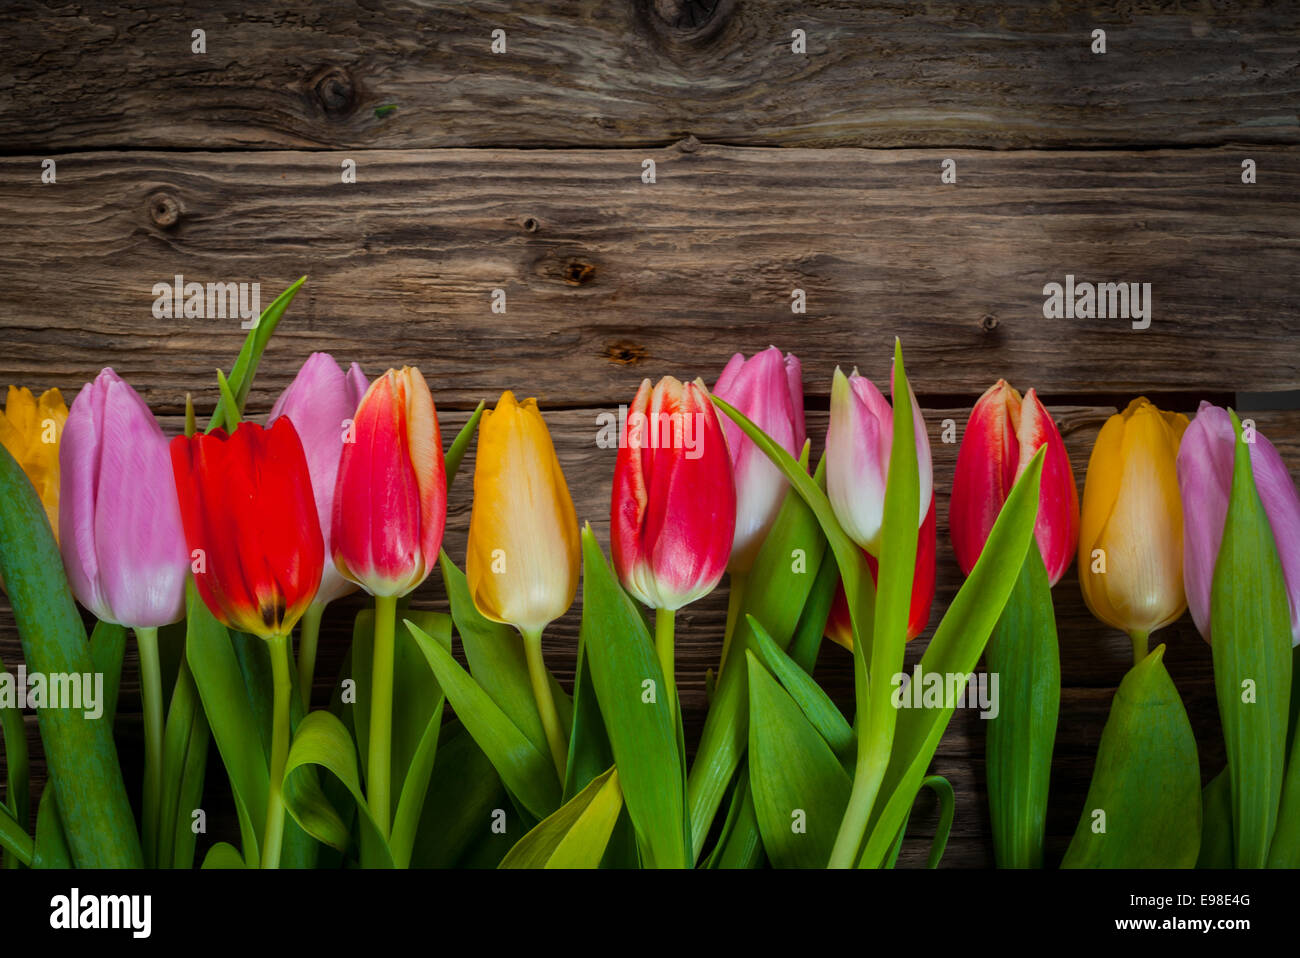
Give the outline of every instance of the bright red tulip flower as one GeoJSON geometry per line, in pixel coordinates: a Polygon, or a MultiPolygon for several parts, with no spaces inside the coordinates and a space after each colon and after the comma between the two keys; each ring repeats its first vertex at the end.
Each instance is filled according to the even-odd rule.
{"type": "MultiPolygon", "coordinates": [[[[936,512],[933,493],[928,512],[918,531],[917,551],[907,633],[907,641],[912,640],[922,633],[929,622],[935,591],[936,567],[936,512]]],[[[853,648],[852,626],[842,581],[838,587],[825,630],[825,636],[848,650],[853,648]]],[[[874,582],[878,581],[878,561],[863,549],[874,582]]]]}
{"type": "Polygon", "coordinates": [[[951,538],[960,567],[968,575],[977,561],[997,517],[1015,481],[1040,447],[1046,446],[1035,535],[1051,584],[1055,584],[1070,566],[1077,548],[1080,520],[1078,493],[1066,448],[1055,423],[1032,389],[1023,397],[1004,380],[1000,380],[976,402],[959,448],[949,515],[951,538]]]}
{"type": "Polygon", "coordinates": [[[334,562],[339,572],[374,596],[404,596],[424,581],[437,562],[446,520],[446,476],[440,432],[433,398],[418,368],[403,367],[400,371],[391,369],[371,383],[354,417],[355,441],[345,442],[339,464],[334,498],[331,540],[334,562]]]}
{"type": "Polygon", "coordinates": [[[265,637],[288,635],[316,594],[322,575],[324,549],[306,457],[298,434],[289,418],[280,418],[268,430],[250,422],[241,423],[231,436],[219,429],[210,434],[173,438],[170,450],[185,537],[199,595],[218,620],[231,628],[265,637]]]}
{"type": "Polygon", "coordinates": [[[612,495],[611,544],[615,567],[626,590],[652,609],[676,610],[714,590],[726,569],[733,544],[736,516],[736,491],[729,451],[721,425],[704,382],[684,383],[666,376],[652,389],[649,379],[644,380],[630,408],[617,455],[612,495]]]}

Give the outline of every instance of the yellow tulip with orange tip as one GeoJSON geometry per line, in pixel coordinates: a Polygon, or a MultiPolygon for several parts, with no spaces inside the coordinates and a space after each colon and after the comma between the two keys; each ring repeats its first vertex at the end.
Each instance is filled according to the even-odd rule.
{"type": "Polygon", "coordinates": [[[516,627],[523,637],[534,695],[559,775],[563,779],[567,752],[539,643],[543,629],[570,608],[576,593],[580,570],[580,537],[575,510],[550,435],[534,398],[518,403],[511,391],[505,391],[494,410],[484,412],[479,427],[466,566],[468,586],[476,608],[484,617],[516,627]]]}
{"type": "Polygon", "coordinates": [[[1088,465],[1082,505],[1078,560],[1081,589],[1088,608],[1104,622],[1128,633],[1134,644],[1135,662],[1145,657],[1149,634],[1174,622],[1186,608],[1183,579],[1183,519],[1176,465],[1178,447],[1189,420],[1182,414],[1162,411],[1141,396],[1105,423],[1095,443],[1088,465]]]}
{"type": "Polygon", "coordinates": [[[47,390],[37,400],[29,389],[10,385],[5,408],[0,414],[0,443],[14,458],[32,483],[44,507],[57,541],[58,537],[59,491],[60,486],[59,447],[68,414],[68,409],[58,389],[47,390]]]}

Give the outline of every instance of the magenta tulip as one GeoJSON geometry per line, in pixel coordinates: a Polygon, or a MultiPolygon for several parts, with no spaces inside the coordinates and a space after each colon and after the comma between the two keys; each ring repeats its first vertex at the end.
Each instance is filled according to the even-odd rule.
{"type": "MultiPolygon", "coordinates": [[[[1227,410],[1202,401],[1197,414],[1185,431],[1176,459],[1182,506],[1184,529],[1184,579],[1188,605],[1197,629],[1206,640],[1211,641],[1211,597],[1213,574],[1224,531],[1232,479],[1236,436],[1227,410]]],[[[1279,453],[1266,437],[1256,432],[1249,450],[1256,487],[1272,529],[1286,583],[1294,645],[1300,644],[1300,496],[1279,453]]]]}
{"type": "MultiPolygon", "coordinates": [[[[800,362],[791,354],[783,354],[775,347],[770,347],[747,361],[741,353],[734,354],[719,377],[712,393],[736,408],[796,459],[805,441],[804,405],[800,362]]],[[[788,483],[779,470],[730,418],[724,417],[722,423],[733,467],[737,505],[735,531],[729,565],[731,572],[741,574],[748,572],[763,541],[775,520],[788,488],[788,483]]]]}

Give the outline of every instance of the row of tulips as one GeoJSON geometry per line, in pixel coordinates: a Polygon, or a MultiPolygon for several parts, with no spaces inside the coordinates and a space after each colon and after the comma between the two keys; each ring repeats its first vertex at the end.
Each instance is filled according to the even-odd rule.
{"type": "MultiPolygon", "coordinates": [[[[49,524],[8,516],[0,531],[0,559],[23,631],[27,579],[44,573],[13,554],[44,534],[57,539],[68,589],[100,623],[83,644],[94,663],[127,627],[136,635],[146,733],[138,861],[151,866],[189,865],[194,845],[182,836],[211,728],[236,798],[242,844],[210,848],[208,865],[499,863],[517,866],[892,866],[918,789],[934,789],[946,813],[932,858],[937,863],[951,818],[952,786],[925,770],[955,705],[947,701],[912,714],[890,703],[905,644],[927,628],[935,595],[936,517],[928,431],[896,347],[890,402],[868,378],[835,370],[823,465],[810,469],[799,360],[774,348],[730,361],[715,383],[645,380],[631,403],[616,459],[610,517],[612,568],[578,518],[539,406],[505,391],[492,411],[478,410],[445,453],[433,397],[418,369],[390,369],[370,383],[355,363],[345,372],[329,354],[312,354],[262,426],[241,419],[252,373],[296,286],[250,335],[207,430],[168,439],[135,389],[107,368],[72,403],[11,388],[0,431],[12,480],[21,466],[49,524]],[[694,764],[687,768],[675,677],[674,612],[710,593],[730,573],[730,603],[709,712],[694,764]],[[359,587],[374,599],[358,618],[348,666],[329,709],[310,710],[317,641],[326,605],[359,587]],[[465,574],[442,551],[448,487],[475,432],[478,440],[465,574]],[[542,656],[541,635],[572,603],[585,582],[577,683],[569,693],[553,679],[542,656]],[[823,633],[853,652],[858,703],[850,722],[810,677],[823,633]],[[183,655],[167,703],[159,633],[184,619],[183,655]],[[439,566],[451,614],[415,611],[406,599],[439,566]],[[231,701],[232,690],[262,704],[251,711],[231,701]],[[470,669],[449,654],[457,634],[470,669]],[[255,719],[269,710],[269,737],[255,719]]],[[[975,404],[959,450],[949,515],[953,549],[967,580],[933,635],[921,668],[966,677],[981,657],[1004,679],[1004,706],[988,731],[989,797],[999,864],[1041,867],[1050,765],[1059,698],[1059,665],[1050,593],[1077,555],[1084,600],[1098,618],[1132,636],[1135,666],[1118,691],[1068,865],[1292,864],[1300,788],[1288,727],[1292,646],[1300,639],[1300,498],[1275,448],[1224,410],[1204,403],[1193,422],[1138,399],[1102,427],[1089,463],[1081,508],[1064,440],[1038,397],[999,381],[975,404]],[[1150,636],[1190,606],[1196,626],[1213,645],[1230,768],[1203,795],[1191,728],[1150,636]],[[1248,588],[1230,580],[1240,564],[1256,576],[1248,588]]],[[[1,840],[15,865],[60,861],[41,841],[43,818],[76,822],[52,760],[53,799],[41,800],[35,840],[27,837],[22,749],[11,721],[4,725],[9,785],[1,840]]],[[[65,853],[70,864],[137,864],[129,849],[108,862],[82,834],[65,853]]],[[[29,665],[43,661],[38,635],[23,634],[29,665]]]]}

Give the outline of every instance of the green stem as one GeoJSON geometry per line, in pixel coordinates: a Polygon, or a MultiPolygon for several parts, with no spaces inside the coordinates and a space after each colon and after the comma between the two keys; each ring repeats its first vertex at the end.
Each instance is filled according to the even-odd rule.
{"type": "Polygon", "coordinates": [[[655,645],[665,682],[665,693],[669,701],[671,721],[675,724],[677,720],[678,708],[678,699],[675,678],[675,659],[674,636],[675,610],[660,608],[655,612],[655,645]]]}
{"type": "Polygon", "coordinates": [[[541,649],[542,630],[520,630],[523,637],[530,680],[535,701],[556,769],[561,783],[566,780],[567,760],[567,745],[562,730],[551,687],[549,674],[545,665],[541,649]]]}
{"type": "Polygon", "coordinates": [[[162,786],[162,766],[164,727],[161,669],[158,645],[158,629],[154,627],[137,627],[135,631],[138,649],[145,738],[145,754],[142,823],[144,862],[147,867],[158,867],[157,848],[159,833],[159,815],[162,786]]]}
{"type": "Polygon", "coordinates": [[[730,578],[730,586],[726,621],[719,667],[719,676],[727,661],[728,654],[738,622],[747,583],[747,574],[732,572],[730,578]]]}
{"type": "Polygon", "coordinates": [[[864,738],[858,753],[849,803],[835,840],[828,867],[842,869],[851,868],[855,866],[872,809],[884,777],[889,756],[888,744],[882,749],[879,744],[864,738]]]}
{"type": "Polygon", "coordinates": [[[1133,648],[1135,666],[1145,659],[1148,653],[1149,633],[1136,630],[1129,633],[1133,648]]]}
{"type": "Polygon", "coordinates": [[[298,657],[299,687],[305,711],[310,710],[319,632],[326,603],[313,602],[302,616],[298,657]]]}
{"type": "MultiPolygon", "coordinates": [[[[12,708],[0,708],[0,730],[3,738],[7,780],[5,796],[5,803],[24,832],[29,827],[30,809],[29,756],[24,723],[21,709],[16,705],[12,708]]],[[[30,854],[24,863],[16,852],[4,855],[4,867],[13,869],[30,862],[30,854]]],[[[0,662],[0,675],[7,674],[4,665],[0,662]]]]}
{"type": "Polygon", "coordinates": [[[367,797],[372,817],[385,840],[389,837],[392,810],[390,786],[391,772],[391,742],[395,639],[394,635],[397,606],[397,597],[376,596],[371,687],[371,703],[368,756],[367,797]]]}
{"type": "Polygon", "coordinates": [[[268,638],[273,674],[273,727],[267,814],[261,866],[266,869],[279,868],[286,812],[282,792],[283,781],[289,748],[292,684],[287,636],[273,635],[268,638]]]}

